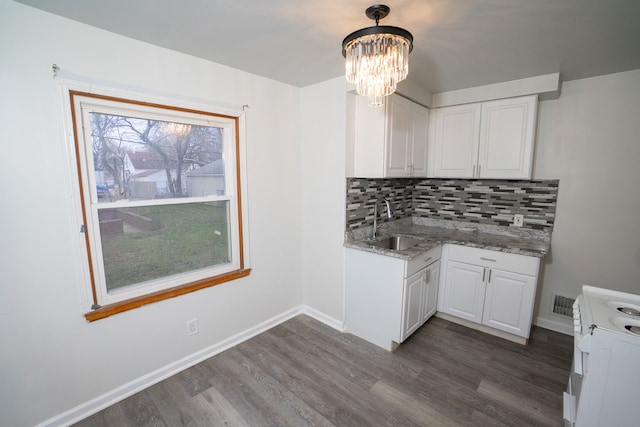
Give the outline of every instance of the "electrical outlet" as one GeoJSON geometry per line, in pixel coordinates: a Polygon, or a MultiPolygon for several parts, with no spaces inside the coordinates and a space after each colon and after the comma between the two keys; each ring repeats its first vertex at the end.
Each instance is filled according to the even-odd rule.
{"type": "Polygon", "coordinates": [[[514,216],[513,223],[514,226],[521,227],[523,226],[523,222],[524,218],[523,215],[519,214],[515,214],[514,216]]]}
{"type": "Polygon", "coordinates": [[[187,332],[188,336],[191,336],[196,334],[199,332],[198,327],[198,321],[197,319],[193,319],[187,322],[187,332]]]}

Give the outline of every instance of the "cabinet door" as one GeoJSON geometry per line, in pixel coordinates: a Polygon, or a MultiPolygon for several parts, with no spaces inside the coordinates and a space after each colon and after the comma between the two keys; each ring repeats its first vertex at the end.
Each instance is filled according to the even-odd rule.
{"type": "Polygon", "coordinates": [[[386,109],[369,107],[367,98],[353,93],[347,93],[346,148],[346,171],[347,177],[380,178],[384,176],[385,170],[384,160],[386,147],[385,143],[386,131],[386,109]]]}
{"type": "Polygon", "coordinates": [[[385,177],[407,177],[410,173],[409,169],[411,152],[410,149],[410,137],[411,101],[401,97],[391,95],[386,99],[387,119],[387,141],[386,146],[385,177]]]}
{"type": "Polygon", "coordinates": [[[478,154],[481,104],[469,104],[464,105],[440,108],[436,110],[435,119],[435,130],[431,162],[433,169],[431,174],[435,177],[448,177],[469,178],[473,177],[478,154]]]}
{"type": "Polygon", "coordinates": [[[446,267],[446,278],[444,284],[442,299],[442,305],[441,310],[446,313],[451,315],[477,323],[481,323],[485,296],[485,285],[484,278],[486,273],[485,268],[455,261],[448,261],[446,267]]]}
{"type": "Polygon", "coordinates": [[[482,324],[520,336],[528,338],[531,325],[535,293],[536,278],[531,276],[494,269],[490,269],[487,280],[483,319],[482,324]]]}
{"type": "Polygon", "coordinates": [[[401,343],[422,325],[422,297],[427,269],[424,269],[405,279],[402,318],[401,343]]]}
{"type": "Polygon", "coordinates": [[[423,308],[422,319],[422,324],[435,314],[437,306],[437,297],[440,266],[440,262],[438,261],[431,265],[427,270],[425,278],[425,283],[423,293],[423,300],[422,304],[423,308]]]}
{"type": "Polygon", "coordinates": [[[427,177],[428,134],[428,109],[417,104],[411,105],[411,124],[410,143],[411,151],[410,168],[411,176],[418,177],[427,177]]]}
{"type": "Polygon", "coordinates": [[[508,99],[486,102],[482,104],[479,158],[479,177],[484,178],[507,178],[530,179],[532,174],[532,165],[537,103],[537,95],[518,98],[508,99]]]}

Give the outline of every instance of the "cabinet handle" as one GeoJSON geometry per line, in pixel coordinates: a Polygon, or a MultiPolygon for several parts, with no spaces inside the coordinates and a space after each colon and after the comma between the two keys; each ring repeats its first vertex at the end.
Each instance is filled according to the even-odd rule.
{"type": "Polygon", "coordinates": [[[488,283],[492,282],[491,281],[491,275],[492,271],[490,268],[489,270],[488,283]]]}
{"type": "Polygon", "coordinates": [[[428,269],[426,273],[426,277],[425,280],[428,284],[431,280],[431,269],[428,269]]]}
{"type": "Polygon", "coordinates": [[[493,262],[497,262],[497,260],[496,259],[492,259],[483,257],[480,257],[481,260],[493,262]]]}
{"type": "Polygon", "coordinates": [[[478,168],[478,173],[477,177],[480,178],[481,172],[481,166],[479,163],[478,168]]]}
{"type": "Polygon", "coordinates": [[[424,262],[427,262],[433,258],[434,257],[429,257],[425,259],[424,258],[424,262]]]}
{"type": "Polygon", "coordinates": [[[483,275],[482,279],[483,283],[485,281],[486,269],[487,268],[483,268],[483,275]]]}

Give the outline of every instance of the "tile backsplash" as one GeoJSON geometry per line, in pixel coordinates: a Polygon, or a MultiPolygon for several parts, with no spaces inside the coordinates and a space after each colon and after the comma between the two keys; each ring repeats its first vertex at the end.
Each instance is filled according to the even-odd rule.
{"type": "MultiPolygon", "coordinates": [[[[472,222],[491,225],[508,226],[512,224],[514,214],[522,214],[524,218],[523,228],[537,229],[551,231],[554,224],[559,180],[481,180],[459,179],[408,179],[404,178],[382,179],[347,178],[346,211],[346,228],[350,230],[373,225],[374,202],[383,198],[389,200],[393,213],[393,219],[416,217],[472,222]]],[[[378,223],[386,222],[386,208],[382,202],[378,207],[378,223]]]]}
{"type": "MultiPolygon", "coordinates": [[[[410,179],[377,179],[347,178],[346,215],[347,230],[351,230],[366,226],[373,226],[374,204],[381,199],[387,199],[390,203],[394,220],[413,216],[413,209],[412,205],[414,180],[410,179]]],[[[386,209],[385,203],[379,203],[378,208],[378,223],[387,222],[386,209]]]]}

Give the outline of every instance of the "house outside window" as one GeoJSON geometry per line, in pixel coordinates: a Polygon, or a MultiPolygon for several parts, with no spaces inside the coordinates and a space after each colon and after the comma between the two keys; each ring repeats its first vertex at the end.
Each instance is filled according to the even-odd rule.
{"type": "Polygon", "coordinates": [[[248,275],[250,271],[245,261],[242,203],[240,131],[239,117],[207,110],[200,110],[85,92],[68,90],[81,209],[90,289],[91,310],[84,314],[88,320],[94,320],[149,303],[190,292],[248,275]]]}

